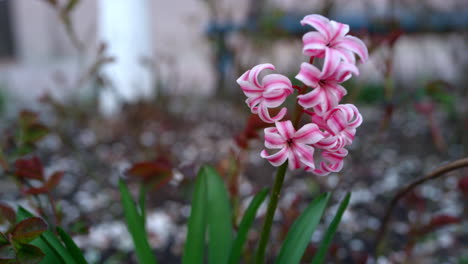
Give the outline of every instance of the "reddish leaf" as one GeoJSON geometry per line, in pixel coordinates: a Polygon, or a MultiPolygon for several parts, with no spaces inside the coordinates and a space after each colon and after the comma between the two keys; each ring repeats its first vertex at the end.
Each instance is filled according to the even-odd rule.
{"type": "Polygon", "coordinates": [[[47,224],[40,218],[36,217],[32,217],[24,220],[17,224],[11,233],[13,241],[24,244],[30,242],[39,236],[43,232],[47,230],[47,224]]]}
{"type": "MultiPolygon", "coordinates": [[[[252,114],[251,114],[247,120],[245,129],[238,135],[235,138],[236,143],[239,147],[244,148],[244,149],[248,147],[248,141],[252,139],[258,138],[258,130],[264,128],[271,126],[271,124],[266,123],[259,118],[258,115],[252,114]]],[[[271,114],[277,114],[278,110],[274,110],[271,114]]]]}
{"type": "Polygon", "coordinates": [[[46,183],[45,185],[49,191],[53,189],[59,184],[63,177],[64,173],[63,171],[58,171],[56,172],[55,172],[48,178],[46,183]]]}
{"type": "Polygon", "coordinates": [[[6,220],[11,223],[15,223],[16,219],[16,215],[15,210],[6,204],[2,203],[0,203],[0,223],[5,220],[6,220]]]}
{"type": "Polygon", "coordinates": [[[434,217],[433,217],[430,222],[429,225],[432,229],[440,228],[449,225],[458,223],[462,222],[460,218],[448,215],[439,215],[434,217]]]}
{"type": "Polygon", "coordinates": [[[165,178],[169,175],[172,178],[172,167],[170,163],[167,159],[163,158],[159,158],[154,161],[146,162],[135,163],[131,168],[127,170],[127,174],[137,177],[141,178],[145,181],[151,181],[156,180],[160,178],[165,178]]]}
{"type": "Polygon", "coordinates": [[[354,251],[351,253],[354,263],[359,264],[366,264],[368,260],[369,256],[368,253],[364,252],[356,251],[354,251]]]}
{"type": "Polygon", "coordinates": [[[414,104],[415,109],[420,113],[424,115],[428,115],[432,114],[435,108],[435,104],[433,102],[429,101],[423,101],[414,104]]]}
{"type": "Polygon", "coordinates": [[[468,196],[468,176],[467,176],[460,178],[458,182],[458,187],[461,192],[466,196],[468,196]]]}
{"type": "Polygon", "coordinates": [[[16,160],[15,165],[15,170],[16,168],[15,174],[17,177],[24,178],[40,180],[44,180],[43,170],[43,166],[41,162],[38,157],[35,156],[29,159],[20,159],[16,160]]]}
{"type": "Polygon", "coordinates": [[[34,195],[47,193],[49,192],[57,186],[60,182],[64,174],[65,173],[61,171],[57,171],[49,177],[45,183],[40,187],[33,187],[23,190],[24,195],[25,194],[34,195]]]}

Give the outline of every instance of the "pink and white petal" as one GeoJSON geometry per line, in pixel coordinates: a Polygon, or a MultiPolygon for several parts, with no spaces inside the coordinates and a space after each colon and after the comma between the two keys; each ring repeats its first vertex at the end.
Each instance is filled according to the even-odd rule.
{"type": "Polygon", "coordinates": [[[334,136],[327,136],[318,142],[313,145],[315,147],[324,150],[334,149],[338,142],[338,137],[334,136]]]}
{"type": "Polygon", "coordinates": [[[300,156],[295,152],[290,149],[288,152],[288,166],[290,170],[293,170],[301,168],[301,163],[300,156]]]}
{"type": "Polygon", "coordinates": [[[282,108],[275,117],[271,117],[269,111],[267,107],[264,103],[261,103],[258,108],[258,114],[261,120],[267,123],[274,123],[280,120],[286,115],[287,111],[287,109],[286,108],[282,108]]]}
{"type": "Polygon", "coordinates": [[[340,110],[340,112],[336,112],[337,107],[329,111],[333,114],[328,115],[328,118],[326,118],[329,129],[336,135],[340,133],[342,131],[347,128],[348,124],[348,120],[347,122],[346,117],[340,110]]]}
{"type": "Polygon", "coordinates": [[[265,136],[265,147],[271,149],[278,149],[282,148],[286,146],[286,141],[278,134],[278,130],[275,128],[273,127],[269,127],[271,128],[267,128],[264,130],[265,136]]]}
{"type": "Polygon", "coordinates": [[[339,52],[338,52],[334,49],[330,48],[326,48],[325,51],[325,58],[324,63],[320,77],[321,80],[325,80],[330,78],[333,79],[334,74],[336,71],[340,62],[340,57],[339,52]]]}
{"type": "Polygon", "coordinates": [[[262,81],[263,86],[266,92],[267,92],[271,90],[284,90],[291,93],[293,92],[292,84],[290,80],[286,76],[279,74],[269,74],[264,77],[262,81]]]}
{"type": "Polygon", "coordinates": [[[306,85],[310,87],[315,87],[317,86],[319,81],[320,81],[321,72],[318,68],[311,64],[303,62],[301,65],[299,73],[295,76],[296,79],[300,81],[306,85]]]}
{"type": "Polygon", "coordinates": [[[300,105],[306,109],[314,107],[322,102],[326,97],[324,89],[323,89],[319,86],[311,91],[311,92],[301,95],[297,96],[299,105],[300,105]]]}
{"type": "Polygon", "coordinates": [[[334,152],[330,152],[328,151],[322,152],[322,156],[323,158],[331,163],[335,163],[340,161],[344,159],[348,154],[348,151],[345,149],[343,148],[339,150],[334,152]]]}
{"type": "Polygon", "coordinates": [[[316,14],[312,14],[314,15],[308,15],[303,18],[300,23],[304,26],[306,24],[313,27],[319,32],[325,36],[327,41],[331,38],[332,30],[329,19],[323,16],[316,14]]]}
{"type": "Polygon", "coordinates": [[[346,107],[348,111],[352,111],[352,115],[351,113],[350,116],[348,120],[349,124],[347,125],[351,128],[355,128],[359,127],[362,123],[363,119],[362,120],[362,116],[355,105],[351,104],[345,104],[344,106],[346,107]]]}
{"type": "Polygon", "coordinates": [[[325,176],[331,173],[323,167],[324,163],[322,161],[319,166],[319,168],[314,168],[316,169],[311,168],[307,168],[306,171],[311,172],[318,176],[325,176]]]}
{"type": "Polygon", "coordinates": [[[326,47],[327,43],[327,42],[324,36],[319,32],[316,32],[312,31],[314,32],[309,32],[304,35],[302,39],[303,41],[304,48],[308,50],[322,50],[326,47]]]}
{"type": "Polygon", "coordinates": [[[324,45],[328,44],[327,43],[327,40],[324,35],[319,32],[315,31],[310,31],[303,35],[302,40],[305,43],[321,43],[324,45]]]}
{"type": "Polygon", "coordinates": [[[258,106],[261,102],[263,98],[261,96],[260,94],[260,96],[252,97],[250,97],[246,99],[246,103],[251,109],[258,106]]]}
{"type": "Polygon", "coordinates": [[[275,66],[269,63],[264,63],[266,64],[260,64],[254,67],[253,67],[248,76],[248,81],[258,87],[263,89],[263,85],[259,82],[258,77],[261,71],[265,70],[266,69],[275,70],[275,66]]]}
{"type": "Polygon", "coordinates": [[[296,132],[292,123],[290,120],[285,120],[287,121],[277,122],[276,121],[275,125],[279,133],[283,138],[286,141],[293,138],[296,132]]]}
{"type": "Polygon", "coordinates": [[[330,43],[333,43],[334,40],[340,37],[344,37],[349,31],[350,28],[349,25],[332,20],[330,21],[330,25],[333,30],[333,36],[330,40],[330,43]]]}
{"type": "Polygon", "coordinates": [[[355,54],[349,50],[341,47],[336,47],[335,45],[334,49],[338,52],[340,56],[343,60],[344,61],[351,64],[356,64],[356,61],[355,54]]]}
{"type": "Polygon", "coordinates": [[[284,90],[272,90],[274,91],[265,92],[263,95],[264,100],[264,104],[269,108],[275,108],[279,106],[285,101],[287,97],[290,93],[284,90]]]}
{"type": "Polygon", "coordinates": [[[339,101],[347,94],[347,90],[342,86],[338,84],[334,83],[336,84],[331,83],[326,87],[330,89],[328,89],[326,90],[330,93],[334,95],[333,96],[337,98],[337,100],[336,104],[333,105],[333,107],[337,106],[339,101]]]}
{"type": "Polygon", "coordinates": [[[294,135],[293,139],[295,143],[304,144],[313,144],[317,142],[318,142],[324,138],[324,136],[317,125],[312,123],[310,123],[305,125],[297,131],[294,135]]]}
{"type": "Polygon", "coordinates": [[[294,152],[299,156],[300,162],[306,166],[311,168],[315,168],[314,157],[314,148],[311,146],[303,144],[298,143],[294,143],[292,150],[294,152]]]}
{"type": "MultiPolygon", "coordinates": [[[[330,131],[328,126],[326,122],[325,116],[317,114],[318,113],[313,113],[311,116],[312,123],[318,124],[317,125],[318,127],[331,135],[333,134],[332,131],[330,131]]],[[[325,133],[324,136],[327,136],[325,133]]]]}
{"type": "Polygon", "coordinates": [[[285,147],[276,153],[275,154],[269,155],[267,151],[265,150],[262,151],[260,155],[262,156],[260,157],[267,159],[272,165],[277,167],[284,163],[288,158],[289,149],[285,147]]]}
{"type": "Polygon", "coordinates": [[[358,38],[353,36],[348,35],[344,37],[337,40],[336,43],[335,47],[339,47],[342,48],[347,49],[357,54],[360,58],[361,63],[367,62],[368,58],[368,51],[366,46],[363,41],[358,38]]]}
{"type": "Polygon", "coordinates": [[[353,141],[355,136],[356,130],[355,128],[348,128],[340,133],[340,138],[342,139],[342,143],[343,142],[341,147],[343,147],[347,145],[351,145],[353,141]]]}
{"type": "Polygon", "coordinates": [[[337,70],[334,75],[334,79],[339,83],[341,83],[351,78],[352,74],[353,74],[356,76],[360,75],[359,74],[359,70],[354,64],[346,63],[348,62],[343,62],[338,66],[337,70]]]}

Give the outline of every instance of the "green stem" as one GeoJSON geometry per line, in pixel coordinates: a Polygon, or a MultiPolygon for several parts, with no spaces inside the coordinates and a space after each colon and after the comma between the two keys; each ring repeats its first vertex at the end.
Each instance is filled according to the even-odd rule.
{"type": "Polygon", "coordinates": [[[257,264],[263,264],[265,256],[266,249],[269,239],[274,216],[277,206],[280,195],[280,193],[284,180],[288,163],[287,161],[278,168],[273,188],[272,187],[271,193],[265,220],[263,227],[259,244],[256,255],[255,262],[257,264]]]}

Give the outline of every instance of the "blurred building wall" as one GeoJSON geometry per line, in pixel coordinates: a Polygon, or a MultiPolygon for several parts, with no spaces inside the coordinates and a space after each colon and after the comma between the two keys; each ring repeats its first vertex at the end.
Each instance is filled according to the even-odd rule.
{"type": "MultiPolygon", "coordinates": [[[[16,58],[8,63],[0,63],[0,89],[6,90],[14,97],[30,103],[47,90],[51,92],[58,98],[62,98],[70,94],[76,89],[74,85],[92,61],[97,46],[97,0],[82,0],[73,13],[73,20],[78,38],[87,46],[85,58],[79,57],[53,10],[42,0],[8,0],[12,5],[11,14],[17,54],[16,58]]],[[[231,21],[239,23],[245,20],[249,2],[244,0],[238,2],[229,0],[217,1],[219,9],[212,9],[207,1],[193,0],[152,0],[150,7],[154,56],[151,66],[160,89],[174,94],[191,93],[208,94],[214,92],[216,78],[214,61],[215,47],[206,36],[206,28],[213,19],[222,22],[231,21]]],[[[426,78],[442,78],[448,81],[458,81],[463,77],[463,70],[456,65],[467,65],[467,33],[457,33],[407,35],[399,40],[395,48],[394,72],[396,80],[409,86],[426,78]]],[[[299,39],[271,41],[258,49],[250,38],[238,37],[234,33],[227,41],[242,67],[247,68],[259,63],[273,62],[281,73],[295,74],[304,58],[300,52],[301,44],[299,39]]],[[[370,63],[364,65],[360,80],[379,81],[383,79],[381,68],[387,52],[384,48],[374,54],[370,63]]],[[[284,9],[297,12],[303,10],[297,2],[291,0],[289,5],[284,2],[284,9]]],[[[354,1],[354,10],[350,4],[346,5],[347,10],[353,10],[357,14],[365,10],[359,3],[364,1],[354,1]]],[[[380,0],[378,8],[373,8],[380,13],[386,9],[385,0],[380,0]]],[[[314,0],[318,9],[324,7],[320,0],[314,0]]],[[[307,6],[312,12],[313,6],[307,6]]]]}

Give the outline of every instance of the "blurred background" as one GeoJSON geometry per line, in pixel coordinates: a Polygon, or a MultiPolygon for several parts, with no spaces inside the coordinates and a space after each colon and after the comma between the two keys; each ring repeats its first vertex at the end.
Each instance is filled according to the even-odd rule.
{"type": "MultiPolygon", "coordinates": [[[[304,172],[293,172],[288,175],[273,233],[273,241],[280,241],[300,210],[321,191],[333,191],[334,205],[349,191],[353,192],[351,204],[345,216],[329,258],[329,263],[468,263],[468,171],[462,169],[419,187],[397,206],[385,244],[385,255],[376,260],[371,257],[376,235],[387,205],[398,189],[446,162],[466,157],[468,152],[468,1],[462,0],[236,0],[0,0],[0,132],[6,135],[0,142],[6,151],[21,109],[34,110],[50,132],[39,141],[35,155],[40,157],[47,171],[64,170],[66,175],[54,193],[63,210],[63,219],[85,250],[87,258],[95,263],[133,263],[132,246],[124,225],[117,187],[118,177],[125,177],[137,184],[149,176],[130,174],[128,169],[144,162],[167,168],[169,172],[151,193],[149,199],[148,227],[153,245],[162,263],[179,263],[181,254],[193,180],[199,167],[206,163],[215,165],[225,175],[231,193],[238,203],[235,207],[241,212],[256,191],[271,185],[274,169],[258,155],[264,143],[247,132],[255,121],[247,122],[250,114],[236,80],[242,73],[260,63],[273,63],[278,73],[294,78],[302,62],[308,60],[302,53],[302,35],[311,29],[300,25],[299,21],[307,14],[317,13],[350,25],[352,34],[361,38],[369,47],[370,61],[360,66],[361,74],[345,84],[349,94],[343,100],[357,105],[364,118],[342,172],[319,178],[304,172]]],[[[0,201],[29,204],[9,178],[0,178],[0,201]]],[[[322,234],[316,231],[309,249],[311,257],[322,234]]],[[[337,207],[331,207],[325,222],[329,222],[337,207]]],[[[252,248],[259,235],[253,231],[251,238],[252,248]]],[[[278,249],[273,242],[271,258],[278,249]]]]}

